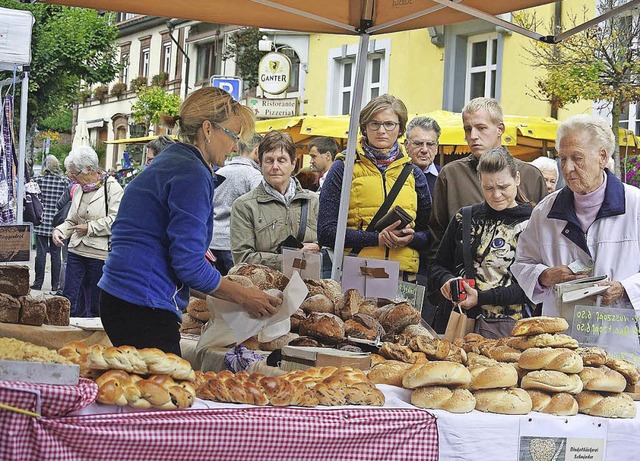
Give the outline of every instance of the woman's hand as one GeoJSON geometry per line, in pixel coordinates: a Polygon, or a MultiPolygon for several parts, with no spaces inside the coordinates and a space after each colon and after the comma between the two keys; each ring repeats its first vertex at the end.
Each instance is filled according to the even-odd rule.
{"type": "Polygon", "coordinates": [[[565,265],[561,266],[556,266],[545,269],[540,275],[537,282],[542,286],[547,287],[552,287],[558,283],[579,279],[587,277],[587,275],[579,274],[575,274],[570,270],[568,266],[565,265]]]}
{"type": "Polygon", "coordinates": [[[74,232],[78,234],[79,236],[83,236],[87,235],[88,231],[88,224],[84,223],[86,224],[80,224],[73,226],[74,232]]]}
{"type": "Polygon", "coordinates": [[[62,232],[58,229],[54,228],[51,236],[52,240],[56,246],[61,247],[65,244],[64,243],[65,238],[62,232]]]}
{"type": "Polygon", "coordinates": [[[395,249],[403,247],[409,244],[413,239],[415,231],[408,224],[405,228],[396,229],[401,223],[400,219],[380,232],[378,236],[379,246],[385,246],[391,249],[395,249]]]}
{"type": "Polygon", "coordinates": [[[476,306],[478,301],[478,291],[472,287],[467,282],[463,282],[463,286],[465,290],[467,296],[465,300],[457,302],[454,302],[452,299],[450,283],[452,281],[461,279],[461,277],[456,277],[450,279],[441,286],[440,290],[442,295],[448,300],[458,305],[464,309],[470,309],[476,306]]]}
{"type": "Polygon", "coordinates": [[[282,303],[281,299],[270,295],[263,291],[255,287],[243,287],[242,289],[244,293],[243,299],[241,303],[246,309],[250,315],[256,318],[261,318],[268,317],[274,314],[278,311],[278,306],[282,303]]]}
{"type": "Polygon", "coordinates": [[[316,253],[320,251],[320,246],[316,243],[303,243],[303,247],[301,249],[302,252],[309,253],[316,253]]]}
{"type": "Polygon", "coordinates": [[[622,299],[626,292],[623,285],[617,281],[609,281],[605,282],[600,282],[595,285],[602,286],[608,286],[610,287],[606,290],[598,296],[602,296],[602,304],[606,305],[610,305],[622,299]]]}

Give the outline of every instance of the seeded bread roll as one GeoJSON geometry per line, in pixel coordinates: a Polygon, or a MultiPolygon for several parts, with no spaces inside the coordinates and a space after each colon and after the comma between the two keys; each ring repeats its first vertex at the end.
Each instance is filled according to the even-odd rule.
{"type": "Polygon", "coordinates": [[[576,394],[582,391],[583,387],[582,379],[576,374],[568,374],[557,371],[552,371],[543,370],[539,371],[533,371],[524,376],[521,381],[521,388],[539,390],[550,392],[566,392],[572,394],[576,394]]]}
{"type": "Polygon", "coordinates": [[[566,334],[554,334],[544,333],[538,335],[514,337],[509,339],[508,344],[509,346],[519,350],[525,350],[531,348],[551,347],[555,348],[560,347],[570,349],[578,349],[578,341],[566,334]]]}
{"type": "Polygon", "coordinates": [[[511,336],[528,336],[546,333],[557,333],[566,331],[569,327],[568,323],[564,318],[548,317],[541,316],[521,319],[517,321],[511,333],[511,336]]]}
{"type": "Polygon", "coordinates": [[[460,364],[451,362],[437,361],[414,365],[404,376],[402,384],[406,389],[414,389],[419,387],[434,386],[468,386],[471,381],[471,375],[467,368],[460,364]]]}
{"type": "Polygon", "coordinates": [[[493,366],[476,366],[469,369],[471,376],[471,382],[467,388],[471,390],[503,388],[508,388],[516,386],[518,382],[518,375],[516,369],[510,364],[500,363],[493,366]]]}
{"type": "Polygon", "coordinates": [[[583,364],[581,356],[574,351],[563,348],[547,348],[532,348],[523,351],[517,364],[522,368],[528,370],[550,370],[561,371],[567,373],[577,373],[581,372],[583,368],[583,364]]]}
{"type": "Polygon", "coordinates": [[[511,388],[509,389],[495,389],[479,390],[473,393],[476,399],[476,410],[487,412],[502,414],[520,415],[529,413],[532,408],[532,402],[530,397],[525,390],[518,388],[511,388]]]}
{"type": "Polygon", "coordinates": [[[626,393],[612,394],[601,394],[591,391],[584,391],[575,396],[579,407],[579,412],[593,416],[612,418],[635,418],[636,414],[636,406],[633,400],[626,393]]]}
{"type": "Polygon", "coordinates": [[[618,393],[624,391],[627,385],[627,382],[624,376],[618,372],[605,366],[600,367],[585,367],[579,375],[583,383],[584,390],[594,391],[611,392],[618,393]]]}
{"type": "Polygon", "coordinates": [[[531,398],[532,402],[532,411],[563,416],[570,416],[578,414],[578,403],[572,395],[567,393],[556,393],[552,394],[536,390],[527,390],[527,392],[531,398]]]}
{"type": "Polygon", "coordinates": [[[640,374],[638,368],[634,365],[627,361],[613,358],[608,358],[606,364],[610,368],[622,374],[630,385],[634,385],[637,384],[640,378],[640,374]]]}
{"type": "Polygon", "coordinates": [[[411,397],[411,403],[418,407],[428,409],[438,409],[445,410],[452,413],[466,413],[470,412],[475,408],[476,400],[474,396],[467,389],[451,389],[441,386],[431,386],[417,389],[412,392],[411,397]]]}
{"type": "Polygon", "coordinates": [[[402,379],[405,373],[411,368],[411,364],[394,360],[389,360],[375,366],[369,371],[368,376],[369,380],[375,384],[385,384],[402,387],[402,379]]]}
{"type": "Polygon", "coordinates": [[[575,351],[582,357],[584,366],[601,366],[606,364],[607,358],[607,353],[603,349],[596,347],[580,347],[575,351]]]}
{"type": "Polygon", "coordinates": [[[468,352],[467,355],[467,366],[470,368],[476,366],[483,366],[487,367],[491,366],[496,365],[500,362],[480,354],[473,352],[468,352]]]}

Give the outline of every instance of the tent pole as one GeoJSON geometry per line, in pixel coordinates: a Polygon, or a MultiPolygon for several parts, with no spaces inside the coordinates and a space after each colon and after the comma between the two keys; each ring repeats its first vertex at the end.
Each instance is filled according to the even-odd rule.
{"type": "Polygon", "coordinates": [[[348,138],[347,147],[347,153],[344,163],[344,172],[342,180],[342,186],[334,249],[332,272],[332,278],[341,283],[342,277],[343,261],[345,238],[353,172],[357,139],[359,115],[361,108],[363,97],[365,74],[368,54],[369,34],[364,33],[359,36],[359,44],[358,53],[356,57],[356,70],[354,84],[354,89],[351,106],[348,138]]]}
{"type": "Polygon", "coordinates": [[[29,72],[25,70],[21,85],[20,121],[19,128],[19,144],[18,167],[18,176],[16,196],[16,205],[17,213],[16,215],[17,223],[21,224],[23,223],[24,191],[25,169],[26,157],[26,131],[27,119],[28,97],[28,90],[29,72]]]}

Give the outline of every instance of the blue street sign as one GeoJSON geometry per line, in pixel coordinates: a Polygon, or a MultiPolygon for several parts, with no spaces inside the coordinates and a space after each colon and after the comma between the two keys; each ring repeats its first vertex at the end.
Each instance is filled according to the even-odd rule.
{"type": "Polygon", "coordinates": [[[230,93],[235,100],[239,100],[241,95],[242,89],[242,79],[236,77],[218,76],[212,76],[210,80],[211,86],[217,87],[222,89],[230,93]]]}

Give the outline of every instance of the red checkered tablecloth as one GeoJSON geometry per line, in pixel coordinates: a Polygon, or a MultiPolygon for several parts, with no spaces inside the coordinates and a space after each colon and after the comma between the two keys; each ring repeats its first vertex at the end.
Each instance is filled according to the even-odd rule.
{"type": "MultiPolygon", "coordinates": [[[[405,409],[382,409],[360,408],[332,410],[284,408],[243,408],[171,411],[48,418],[36,419],[14,413],[14,422],[23,428],[14,435],[22,440],[22,444],[13,444],[11,453],[0,444],[0,459],[64,461],[83,460],[142,460],[146,461],[189,460],[288,460],[366,461],[385,460],[401,461],[405,460],[436,461],[438,457],[438,437],[435,417],[426,411],[405,409]]],[[[0,424],[0,431],[10,430],[6,424],[0,424]]]]}

